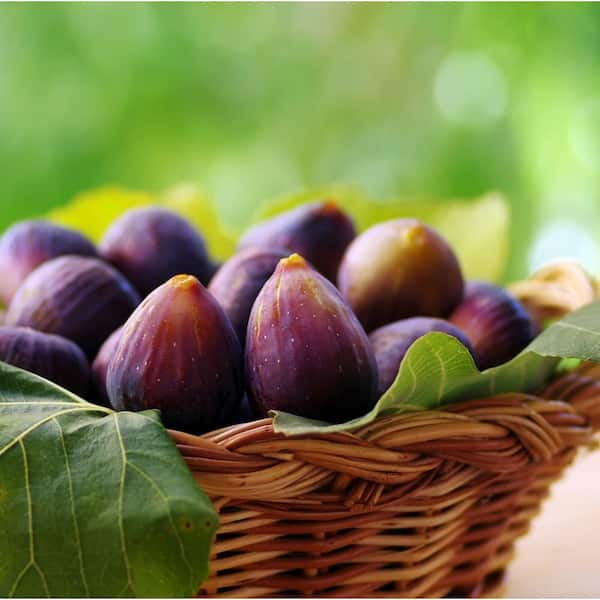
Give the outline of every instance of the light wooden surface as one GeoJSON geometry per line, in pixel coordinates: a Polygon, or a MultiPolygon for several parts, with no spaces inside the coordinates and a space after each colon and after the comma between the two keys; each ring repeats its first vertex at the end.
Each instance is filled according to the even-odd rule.
{"type": "Polygon", "coordinates": [[[545,503],[542,512],[535,520],[529,533],[517,544],[517,556],[509,568],[505,591],[505,598],[563,597],[600,598],[600,449],[592,453],[582,452],[561,481],[554,485],[552,495],[545,503]]]}

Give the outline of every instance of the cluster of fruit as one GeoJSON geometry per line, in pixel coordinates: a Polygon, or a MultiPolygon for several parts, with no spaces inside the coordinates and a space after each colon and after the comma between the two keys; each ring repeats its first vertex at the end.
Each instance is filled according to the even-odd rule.
{"type": "Polygon", "coordinates": [[[328,422],[342,422],[366,413],[393,382],[405,352],[416,339],[433,330],[457,337],[469,350],[481,370],[511,359],[533,338],[536,327],[521,304],[500,287],[480,282],[464,283],[458,260],[447,242],[435,230],[413,219],[397,219],[378,224],[357,236],[351,218],[330,201],[307,204],[253,227],[240,241],[238,252],[217,269],[200,235],[184,218],[158,207],[134,209],[114,222],[97,248],[78,233],[46,222],[30,221],[12,226],[0,240],[0,297],[8,308],[0,332],[0,359],[49,378],[75,393],[120,410],[160,409],[164,425],[196,433],[267,415],[273,409],[328,422]]]}

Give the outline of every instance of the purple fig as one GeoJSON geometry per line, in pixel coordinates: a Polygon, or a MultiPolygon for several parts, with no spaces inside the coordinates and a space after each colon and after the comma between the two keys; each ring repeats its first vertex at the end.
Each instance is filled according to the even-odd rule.
{"type": "Polygon", "coordinates": [[[396,378],[401,362],[409,348],[417,339],[430,332],[441,332],[455,337],[473,354],[472,348],[465,334],[455,326],[442,319],[427,317],[416,317],[398,321],[381,327],[371,332],[369,336],[377,364],[379,380],[378,394],[382,394],[389,388],[396,378]]]}
{"type": "Polygon", "coordinates": [[[398,219],[377,224],[365,231],[349,246],[344,256],[338,275],[338,287],[368,332],[387,323],[414,316],[446,317],[463,298],[463,279],[457,259],[449,244],[433,229],[413,219],[398,219]]]}
{"type": "Polygon", "coordinates": [[[33,330],[29,328],[2,326],[0,330],[0,360],[38,375],[55,383],[79,396],[85,396],[88,392],[90,380],[90,367],[87,359],[83,352],[75,343],[62,337],[33,330]]]}
{"type": "Polygon", "coordinates": [[[240,248],[253,247],[286,249],[290,253],[297,253],[304,257],[311,265],[332,282],[335,282],[337,271],[344,252],[348,245],[356,236],[355,228],[351,219],[331,201],[305,204],[253,227],[245,234],[240,242],[240,248]]]}
{"type": "Polygon", "coordinates": [[[497,286],[482,282],[469,282],[466,287],[464,300],[453,312],[449,320],[466,334],[474,350],[479,368],[483,370],[504,363],[518,354],[534,338],[534,325],[523,305],[505,290],[497,286]]]}
{"type": "Polygon", "coordinates": [[[243,393],[242,351],[236,335],[227,317],[217,302],[195,277],[180,274],[159,287],[146,298],[126,323],[107,372],[107,389],[111,404],[117,410],[129,410],[160,409],[163,423],[169,427],[191,432],[201,432],[227,425],[239,406],[243,393]]]}
{"type": "Polygon", "coordinates": [[[240,404],[238,408],[232,416],[230,421],[232,425],[238,424],[242,424],[254,421],[258,419],[251,405],[247,395],[244,395],[240,404]]]}
{"type": "Polygon", "coordinates": [[[93,244],[85,237],[76,231],[43,221],[25,221],[16,224],[6,231],[0,240],[0,300],[8,305],[11,301],[16,291],[28,274],[43,263],[54,258],[64,255],[96,256],[96,250],[93,244]]]}
{"type": "Polygon", "coordinates": [[[115,353],[119,341],[123,331],[123,327],[120,327],[112,333],[102,345],[92,364],[92,377],[96,399],[98,400],[98,403],[104,406],[110,406],[106,383],[106,379],[109,363],[115,353]]]}
{"type": "Polygon", "coordinates": [[[218,300],[231,322],[243,347],[245,343],[247,325],[252,307],[257,296],[264,284],[272,274],[279,261],[290,253],[284,251],[255,248],[248,248],[235,255],[223,265],[212,279],[208,288],[214,297],[218,300]]]}
{"type": "Polygon", "coordinates": [[[333,284],[311,268],[301,256],[296,254],[280,261],[274,273],[261,290],[253,307],[248,326],[246,346],[246,375],[249,395],[255,412],[263,417],[273,409],[327,422],[338,423],[363,415],[373,407],[377,386],[377,367],[368,339],[362,327],[333,284]]]}
{"type": "Polygon", "coordinates": [[[153,206],[132,209],[115,221],[106,232],[99,246],[101,256],[122,272],[132,283],[143,297],[175,275],[188,272],[206,285],[212,276],[214,269],[201,234],[186,220],[177,214],[165,209],[153,206]]]}
{"type": "Polygon", "coordinates": [[[64,256],[44,263],[28,276],[18,290],[9,307],[6,318],[6,325],[24,326],[50,333],[54,333],[72,340],[79,345],[90,359],[94,358],[103,341],[127,319],[139,302],[139,296],[130,283],[112,267],[98,259],[75,256],[64,256]]]}

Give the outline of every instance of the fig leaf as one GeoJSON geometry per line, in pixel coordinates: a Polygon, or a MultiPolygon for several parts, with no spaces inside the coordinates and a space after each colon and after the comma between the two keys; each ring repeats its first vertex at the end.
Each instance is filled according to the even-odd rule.
{"type": "Polygon", "coordinates": [[[89,403],[44,379],[0,362],[0,557],[0,597],[91,597],[173,597],[192,596],[207,575],[210,544],[217,525],[217,517],[209,501],[198,487],[156,413],[115,412],[89,403]]]}
{"type": "Polygon", "coordinates": [[[479,372],[468,350],[454,337],[438,332],[429,333],[415,341],[406,354],[401,364],[395,381],[370,412],[361,417],[345,423],[333,425],[306,419],[285,413],[274,413],[274,431],[292,435],[352,430],[371,423],[376,417],[418,410],[434,409],[453,402],[481,398],[505,392],[531,392],[543,386],[557,370],[563,359],[576,359],[600,362],[600,299],[583,307],[551,325],[536,338],[516,357],[502,365],[479,372]]]}

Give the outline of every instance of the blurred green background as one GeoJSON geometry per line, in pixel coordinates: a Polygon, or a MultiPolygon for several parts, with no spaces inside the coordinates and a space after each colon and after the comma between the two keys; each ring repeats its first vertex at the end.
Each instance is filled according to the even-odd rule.
{"type": "Polygon", "coordinates": [[[0,6],[0,230],[13,221],[65,203],[78,192],[107,184],[159,191],[183,180],[200,184],[214,200],[221,219],[240,228],[264,202],[292,190],[336,181],[357,185],[382,202],[396,203],[405,198],[472,198],[492,189],[501,191],[511,204],[511,252],[504,279],[518,278],[552,256],[573,256],[598,273],[600,229],[600,7],[592,4],[187,4],[4,4],[0,6]]]}

